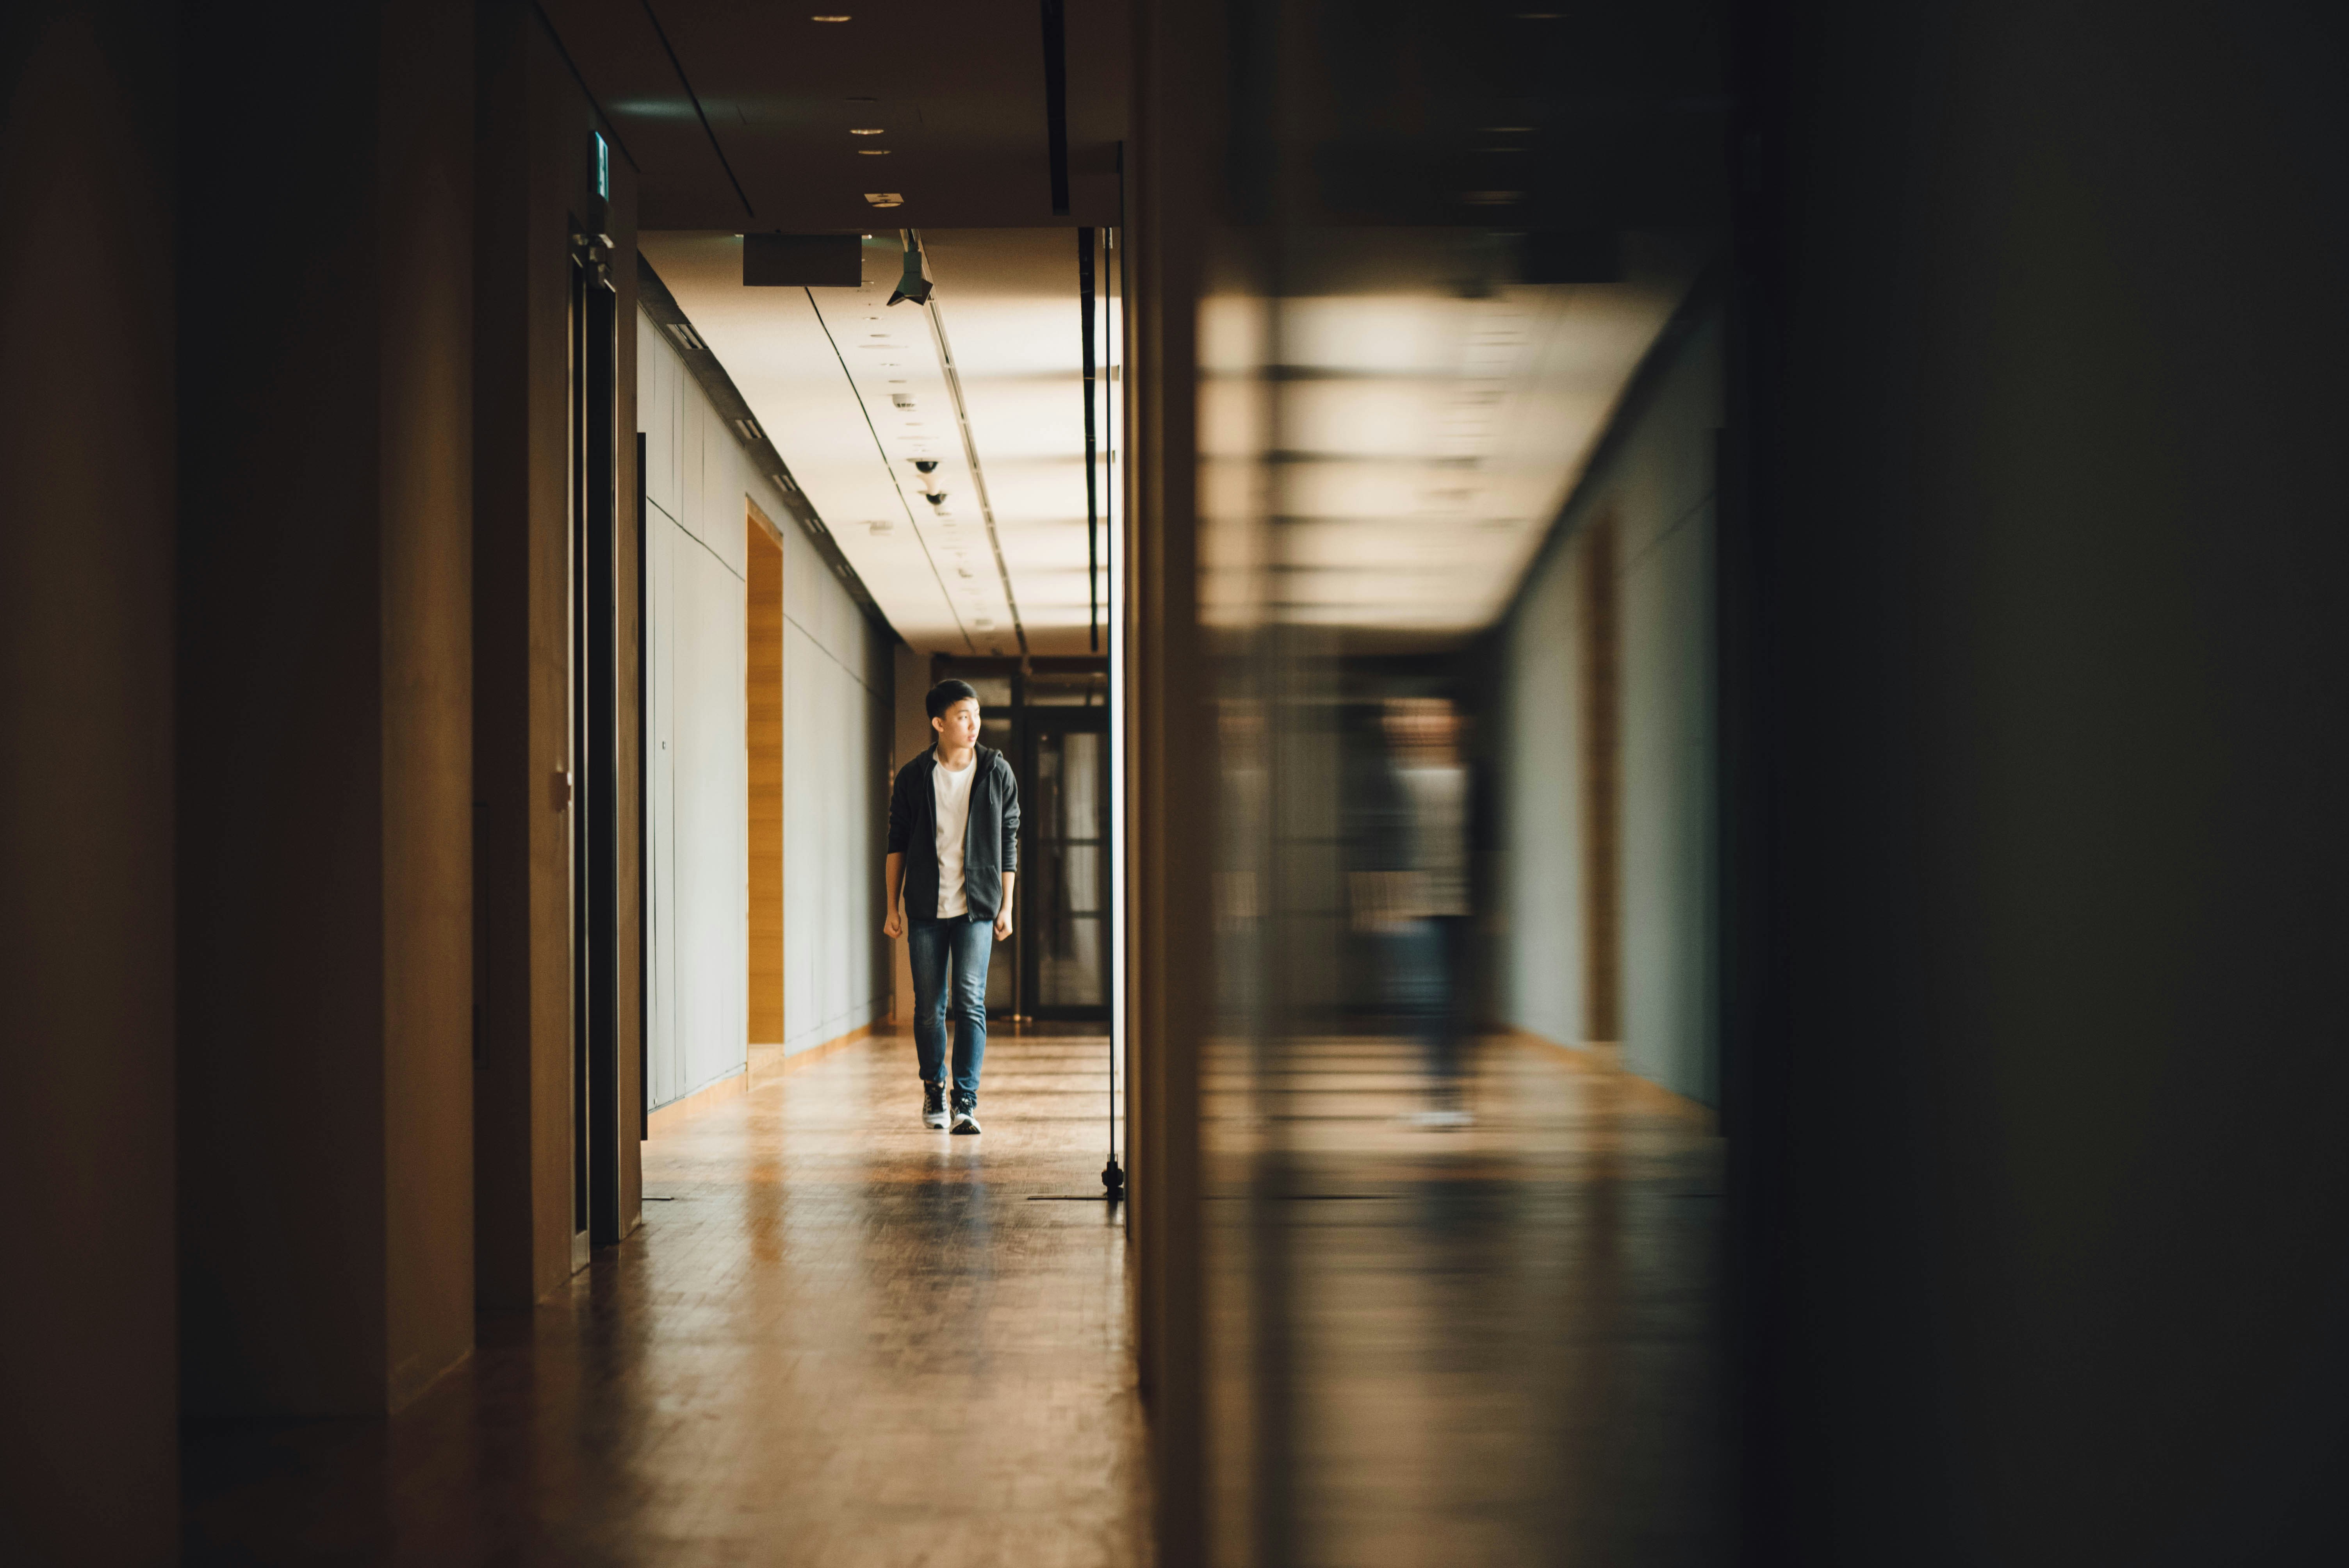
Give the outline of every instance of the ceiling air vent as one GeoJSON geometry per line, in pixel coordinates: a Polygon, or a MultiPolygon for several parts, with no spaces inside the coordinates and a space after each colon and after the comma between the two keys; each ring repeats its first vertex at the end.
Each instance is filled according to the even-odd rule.
{"type": "Polygon", "coordinates": [[[707,346],[688,324],[681,321],[666,324],[667,331],[683,348],[691,351],[707,352],[707,346]]]}
{"type": "Polygon", "coordinates": [[[913,409],[916,406],[915,397],[908,394],[898,393],[891,395],[894,407],[902,409],[913,409]]]}
{"type": "Polygon", "coordinates": [[[762,438],[762,435],[755,421],[749,419],[737,419],[731,422],[738,432],[746,442],[755,443],[762,438]]]}

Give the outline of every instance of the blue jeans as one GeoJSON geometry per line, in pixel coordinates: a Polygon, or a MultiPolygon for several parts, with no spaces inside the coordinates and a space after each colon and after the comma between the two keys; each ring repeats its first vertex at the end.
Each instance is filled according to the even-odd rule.
{"type": "Polygon", "coordinates": [[[957,918],[908,920],[909,957],[915,996],[915,1034],[920,1076],[925,1084],[941,1083],[946,1053],[946,1025],[949,1006],[957,1026],[953,1058],[953,1088],[957,1096],[976,1099],[987,1042],[985,1001],[993,932],[992,922],[957,918]],[[947,990],[949,958],[954,971],[951,997],[947,990]]]}
{"type": "Polygon", "coordinates": [[[1463,1046],[1472,1032],[1466,973],[1474,926],[1467,916],[1422,917],[1386,935],[1381,945],[1389,999],[1422,1040],[1427,1073],[1441,1093],[1456,1088],[1464,1070],[1463,1046]]]}

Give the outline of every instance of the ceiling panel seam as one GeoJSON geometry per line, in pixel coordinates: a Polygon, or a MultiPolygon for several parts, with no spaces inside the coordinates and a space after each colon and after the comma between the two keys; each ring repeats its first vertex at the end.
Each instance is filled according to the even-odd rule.
{"type": "Polygon", "coordinates": [[[641,166],[633,156],[598,97],[581,72],[552,20],[534,0],[530,9],[580,91],[595,112],[598,123],[613,146],[633,171],[641,174],[641,166]]]}
{"type": "Polygon", "coordinates": [[[966,459],[980,505],[984,523],[1017,640],[1023,656],[1029,652],[1029,643],[1002,550],[983,471],[969,423],[962,387],[943,322],[942,308],[934,297],[927,306],[929,325],[944,377],[954,407],[966,459]]]}
{"type": "Polygon", "coordinates": [[[680,60],[652,7],[651,0],[639,0],[647,18],[653,28],[689,101],[693,103],[698,119],[716,156],[737,194],[746,215],[755,217],[755,211],[729,161],[708,118],[701,101],[686,75],[680,60]]]}
{"type": "Polygon", "coordinates": [[[782,618],[787,625],[799,632],[812,647],[871,696],[878,697],[882,695],[862,676],[829,647],[816,632],[786,611],[782,618]]]}
{"type": "MultiPolygon", "coordinates": [[[[975,653],[976,645],[964,623],[930,548],[929,543],[916,521],[903,488],[903,482],[873,421],[863,393],[851,372],[830,325],[811,289],[803,289],[815,319],[833,351],[874,444],[875,450],[891,480],[912,531],[932,570],[942,597],[955,619],[957,631],[964,637],[967,648],[975,653]]],[[[992,539],[991,519],[988,525],[992,539]]]]}

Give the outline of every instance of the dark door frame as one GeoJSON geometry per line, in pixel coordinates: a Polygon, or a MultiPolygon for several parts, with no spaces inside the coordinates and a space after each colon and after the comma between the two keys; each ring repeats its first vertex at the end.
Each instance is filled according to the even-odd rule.
{"type": "MultiPolygon", "coordinates": [[[[1103,883],[1101,907],[1103,999],[1099,1005],[1043,1005],[1040,1001],[1041,941],[1042,928],[1030,919],[1030,907],[1024,901],[1034,883],[1023,874],[1014,892],[1018,905],[1019,989],[1022,1014],[1040,1020],[1109,1021],[1112,932],[1109,856],[1114,851],[1115,824],[1105,777],[1102,799],[1102,873],[1103,883]]],[[[1046,732],[1099,734],[1110,744],[1110,709],[1103,707],[1023,706],[1018,710],[1016,738],[1019,749],[1020,777],[1030,788],[1040,777],[1040,741],[1046,732]]],[[[1041,822],[1024,830],[1024,859],[1033,861],[1043,852],[1041,822]]]]}
{"type": "Polygon", "coordinates": [[[621,1116],[618,1078],[619,841],[618,495],[617,297],[605,245],[574,228],[571,261],[569,326],[569,672],[571,755],[572,1036],[572,1261],[576,1269],[591,1247],[618,1241],[621,1116]]]}

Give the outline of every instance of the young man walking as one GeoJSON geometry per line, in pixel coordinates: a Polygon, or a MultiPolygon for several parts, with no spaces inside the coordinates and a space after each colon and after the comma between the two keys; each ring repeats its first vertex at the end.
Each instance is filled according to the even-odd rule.
{"type": "Polygon", "coordinates": [[[907,934],[915,999],[915,1033],[926,1127],[947,1128],[946,1023],[950,1000],[956,1027],[952,1063],[951,1132],[978,1135],[977,1099],[986,1043],[985,999],[991,944],[1010,937],[1020,815],[1015,776],[1002,753],[978,744],[980,708],[976,691],[967,682],[947,678],[929,690],[925,705],[936,738],[931,748],[906,764],[895,777],[891,800],[885,879],[887,937],[907,934]]]}

